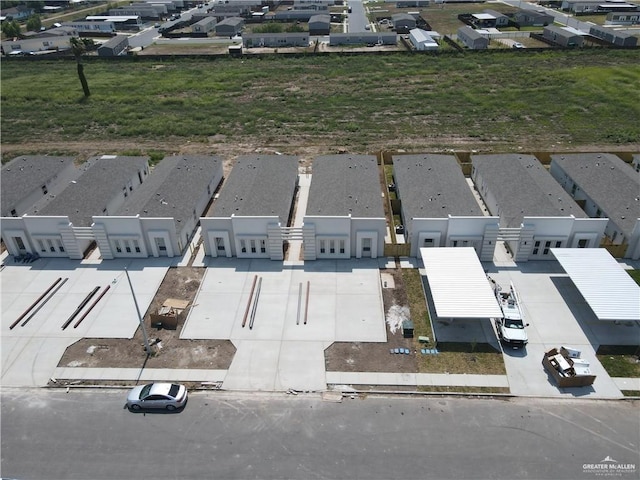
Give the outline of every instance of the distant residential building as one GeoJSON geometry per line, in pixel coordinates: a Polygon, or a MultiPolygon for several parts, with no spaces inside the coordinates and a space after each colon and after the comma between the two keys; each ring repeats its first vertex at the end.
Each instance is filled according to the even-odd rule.
{"type": "Polygon", "coordinates": [[[98,56],[117,56],[125,53],[129,46],[128,36],[124,35],[119,35],[110,39],[106,42],[97,48],[97,52],[98,56]]]}
{"type": "Polygon", "coordinates": [[[514,13],[513,18],[514,22],[521,26],[544,26],[549,25],[554,23],[554,17],[544,11],[538,11],[526,9],[522,9],[514,13]]]}
{"type": "Polygon", "coordinates": [[[418,28],[410,30],[409,35],[410,40],[414,47],[419,51],[433,50],[437,50],[439,47],[438,43],[424,30],[418,28]]]}
{"type": "Polygon", "coordinates": [[[416,28],[416,20],[414,16],[404,13],[392,14],[391,19],[394,30],[398,33],[408,33],[412,29],[416,28]]]}
{"type": "Polygon", "coordinates": [[[544,38],[561,47],[582,47],[584,42],[583,36],[581,32],[573,28],[553,25],[544,27],[543,34],[544,38]]]}
{"type": "Polygon", "coordinates": [[[637,37],[626,32],[614,30],[614,29],[603,26],[592,26],[589,32],[592,36],[606,41],[614,45],[622,47],[633,47],[637,46],[638,41],[637,37]]]}
{"type": "Polygon", "coordinates": [[[241,32],[244,25],[244,19],[237,17],[229,17],[231,18],[226,18],[215,25],[215,34],[218,36],[225,36],[232,37],[237,35],[241,32]]]}
{"type": "Polygon", "coordinates": [[[195,23],[191,26],[192,33],[199,34],[203,34],[205,35],[212,31],[215,31],[216,18],[212,16],[210,17],[206,17],[199,21],[195,23]]]}
{"type": "Polygon", "coordinates": [[[635,25],[640,24],[640,12],[611,12],[606,15],[605,25],[635,25]]]}
{"type": "Polygon", "coordinates": [[[469,26],[465,25],[465,26],[459,28],[457,32],[457,37],[464,45],[470,49],[487,49],[489,44],[489,39],[485,37],[469,26]]]}
{"type": "Polygon", "coordinates": [[[330,32],[331,24],[331,20],[330,15],[326,14],[318,14],[311,17],[308,22],[309,34],[312,35],[328,35],[330,32]]]}
{"type": "Polygon", "coordinates": [[[295,33],[256,33],[243,35],[243,45],[245,48],[260,47],[279,48],[290,47],[305,47],[309,46],[309,32],[297,32],[295,33]]]}

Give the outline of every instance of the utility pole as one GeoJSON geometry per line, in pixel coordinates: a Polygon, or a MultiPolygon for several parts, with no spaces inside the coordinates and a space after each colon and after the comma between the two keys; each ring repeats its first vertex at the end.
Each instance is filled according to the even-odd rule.
{"type": "Polygon", "coordinates": [[[125,272],[131,291],[136,309],[140,325],[143,335],[144,341],[145,351],[149,356],[152,352],[149,343],[146,331],[144,324],[137,301],[133,287],[127,270],[125,267],[125,272]]]}

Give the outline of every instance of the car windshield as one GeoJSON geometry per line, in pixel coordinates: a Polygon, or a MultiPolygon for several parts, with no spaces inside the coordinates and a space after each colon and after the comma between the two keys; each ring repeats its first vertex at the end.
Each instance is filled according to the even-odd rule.
{"type": "Polygon", "coordinates": [[[180,388],[180,386],[176,384],[172,384],[168,395],[174,398],[176,398],[180,388]]]}
{"type": "Polygon", "coordinates": [[[505,322],[505,326],[506,328],[523,329],[524,327],[522,321],[518,320],[513,320],[507,319],[505,322]]]}
{"type": "Polygon", "coordinates": [[[141,391],[139,399],[143,399],[148,396],[152,386],[152,384],[146,384],[141,391]]]}

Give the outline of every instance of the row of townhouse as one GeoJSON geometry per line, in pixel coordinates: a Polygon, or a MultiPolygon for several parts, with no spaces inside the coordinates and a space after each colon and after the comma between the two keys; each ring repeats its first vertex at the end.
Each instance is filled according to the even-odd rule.
{"type": "MultiPolygon", "coordinates": [[[[219,156],[168,156],[151,170],[146,157],[98,156],[77,167],[70,157],[17,157],[2,168],[2,219],[0,233],[9,253],[17,256],[29,253],[52,257],[80,259],[95,246],[102,258],[179,256],[185,253],[199,225],[205,256],[282,259],[290,242],[302,241],[302,260],[381,257],[392,238],[385,213],[386,191],[380,184],[380,166],[375,156],[340,154],[314,158],[307,195],[299,194],[299,157],[287,155],[252,155],[239,157],[225,180],[219,156]],[[294,209],[304,208],[303,222],[294,222],[294,209]]],[[[481,260],[492,260],[497,243],[505,242],[516,261],[552,259],[551,248],[594,248],[606,244],[623,257],[640,259],[640,173],[616,156],[607,154],[577,154],[553,155],[549,170],[530,154],[472,155],[468,179],[454,155],[421,154],[392,156],[395,198],[390,203],[391,210],[402,217],[406,254],[416,258],[423,247],[473,247],[481,260]]],[[[640,155],[634,155],[634,166],[640,162],[640,155]]]]}

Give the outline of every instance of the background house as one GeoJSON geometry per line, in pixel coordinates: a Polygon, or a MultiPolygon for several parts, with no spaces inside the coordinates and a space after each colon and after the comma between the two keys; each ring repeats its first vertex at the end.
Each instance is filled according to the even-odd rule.
{"type": "Polygon", "coordinates": [[[94,216],[93,229],[102,258],[178,256],[185,252],[202,216],[223,178],[222,159],[216,156],[168,156],[154,167],[146,182],[131,194],[127,202],[112,216],[94,216]]]}
{"type": "Polygon", "coordinates": [[[212,16],[206,17],[191,25],[192,33],[197,34],[206,35],[210,32],[215,30],[216,18],[212,16]]]}
{"type": "Polygon", "coordinates": [[[550,173],[559,183],[582,207],[588,216],[594,218],[609,218],[605,233],[612,245],[622,245],[625,258],[640,259],[640,175],[629,165],[613,154],[597,153],[586,153],[584,154],[574,154],[552,155],[550,173]]]}
{"type": "Polygon", "coordinates": [[[466,25],[459,28],[457,32],[457,38],[467,47],[471,49],[484,49],[488,48],[489,43],[489,39],[483,36],[475,30],[466,25]]]}
{"type": "Polygon", "coordinates": [[[281,261],[284,257],[284,241],[283,230],[287,227],[294,202],[294,197],[298,179],[298,158],[294,156],[280,155],[257,155],[239,157],[222,188],[219,197],[214,203],[212,213],[208,216],[200,219],[206,255],[245,258],[268,258],[281,261]]]}
{"type": "Polygon", "coordinates": [[[427,31],[420,29],[417,28],[410,30],[409,35],[411,42],[418,51],[437,50],[439,47],[438,43],[431,37],[427,31]]]}
{"type": "Polygon", "coordinates": [[[330,32],[330,15],[326,14],[318,14],[311,17],[308,22],[309,34],[312,35],[328,35],[330,32]]]}
{"type": "Polygon", "coordinates": [[[392,14],[391,18],[393,29],[398,33],[408,33],[412,29],[416,28],[416,19],[411,15],[403,13],[392,14]]]}
{"type": "Polygon", "coordinates": [[[98,56],[116,56],[120,55],[126,51],[129,46],[128,37],[125,35],[117,35],[98,47],[97,50],[98,56]]]}
{"type": "Polygon", "coordinates": [[[244,48],[259,47],[281,48],[288,47],[305,47],[309,46],[309,33],[305,32],[294,33],[268,33],[244,34],[242,39],[244,48]]]}
{"type": "Polygon", "coordinates": [[[562,27],[554,25],[550,25],[543,28],[543,38],[561,47],[581,47],[584,42],[583,34],[579,31],[570,27],[562,27]]]}
{"type": "Polygon", "coordinates": [[[499,217],[485,215],[462,172],[457,160],[453,155],[421,154],[419,155],[393,155],[393,166],[396,194],[400,202],[406,241],[411,244],[411,256],[418,256],[420,247],[473,247],[481,260],[492,261],[498,235],[499,217]]]}
{"type": "Polygon", "coordinates": [[[96,239],[92,227],[93,215],[113,215],[121,208],[131,193],[146,180],[149,170],[147,157],[129,157],[104,156],[91,159],[81,167],[82,173],[54,198],[41,208],[19,217],[3,218],[0,228],[5,243],[10,254],[38,253],[42,256],[61,257],[80,259],[96,239]]]}
{"type": "Polygon", "coordinates": [[[513,18],[514,22],[521,26],[544,26],[548,25],[553,24],[554,20],[553,16],[543,11],[538,11],[526,9],[521,9],[514,13],[513,18]]]}
{"type": "Polygon", "coordinates": [[[376,258],[383,255],[386,229],[386,222],[382,200],[379,170],[376,157],[369,155],[331,155],[314,158],[311,183],[303,228],[304,260],[311,260],[329,258],[376,258]]]}
{"type": "Polygon", "coordinates": [[[218,36],[225,36],[232,37],[237,35],[241,32],[244,25],[244,19],[237,17],[230,17],[222,20],[218,22],[215,26],[215,34],[218,36]]]}
{"type": "Polygon", "coordinates": [[[472,178],[490,213],[500,218],[500,228],[497,238],[506,242],[516,261],[539,260],[550,260],[554,258],[550,253],[550,248],[594,248],[599,246],[607,223],[607,219],[591,219],[561,187],[538,160],[533,155],[507,154],[497,155],[472,155],[472,178]]]}

